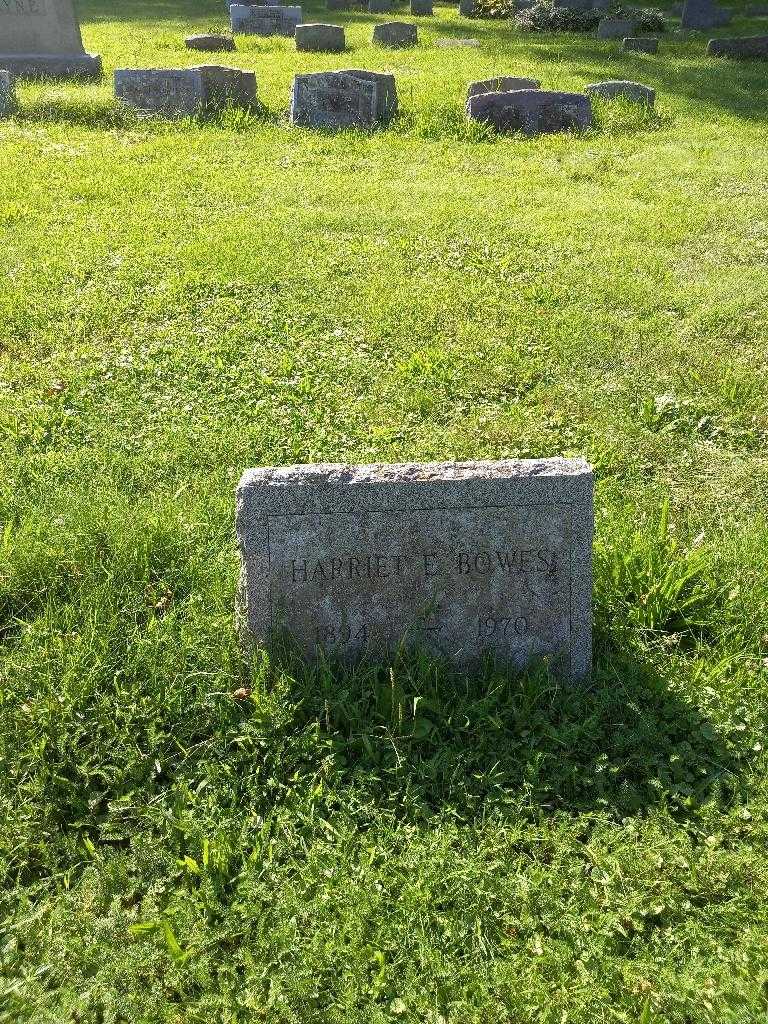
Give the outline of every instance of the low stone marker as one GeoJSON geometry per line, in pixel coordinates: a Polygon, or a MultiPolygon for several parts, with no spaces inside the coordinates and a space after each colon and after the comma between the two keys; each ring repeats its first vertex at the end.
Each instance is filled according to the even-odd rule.
{"type": "Polygon", "coordinates": [[[616,17],[605,17],[599,23],[597,29],[597,37],[603,39],[623,39],[624,37],[633,36],[637,29],[637,23],[631,19],[616,17]]]}
{"type": "Polygon", "coordinates": [[[397,95],[394,75],[358,69],[298,75],[294,77],[290,110],[290,122],[298,126],[338,130],[351,128],[370,129],[386,124],[397,111],[397,95]]]}
{"type": "Polygon", "coordinates": [[[219,110],[229,105],[248,109],[256,100],[256,82],[254,73],[220,66],[203,66],[185,69],[119,69],[114,72],[115,95],[123,103],[145,113],[161,114],[168,117],[179,118],[219,110]]]}
{"type": "Polygon", "coordinates": [[[413,16],[429,16],[433,15],[433,4],[432,0],[410,0],[410,14],[413,16]]]}
{"type": "Polygon", "coordinates": [[[483,93],[469,98],[466,105],[467,114],[470,119],[490,124],[499,132],[521,132],[529,136],[591,127],[593,120],[590,99],[584,94],[534,90],[523,90],[514,92],[483,93]]]}
{"type": "Polygon", "coordinates": [[[16,100],[14,78],[10,71],[3,69],[0,72],[0,117],[8,116],[16,109],[16,100]]]}
{"type": "Polygon", "coordinates": [[[302,22],[302,8],[298,6],[280,6],[232,4],[230,8],[231,31],[242,34],[264,36],[280,36],[293,37],[296,26],[302,22]]]}
{"type": "Polygon", "coordinates": [[[475,38],[438,38],[435,42],[435,46],[439,48],[478,48],[480,45],[480,40],[475,38]]]}
{"type": "Polygon", "coordinates": [[[657,38],[642,37],[628,37],[623,39],[623,50],[630,52],[642,52],[652,54],[658,53],[659,41],[657,38]]]}
{"type": "Polygon", "coordinates": [[[242,562],[239,615],[248,641],[279,653],[284,642],[292,644],[305,658],[389,658],[401,645],[419,648],[462,667],[473,667],[487,655],[518,669],[543,656],[561,676],[576,680],[588,674],[591,664],[592,594],[593,482],[592,468],[580,460],[548,460],[355,466],[321,465],[246,470],[238,486],[236,526],[242,562]]]}
{"type": "Polygon", "coordinates": [[[350,0],[326,0],[326,9],[329,11],[349,11],[351,7],[351,3],[350,0]]]}
{"type": "Polygon", "coordinates": [[[585,89],[586,94],[608,100],[622,98],[629,101],[653,106],[655,102],[655,90],[642,84],[630,81],[608,81],[600,83],[590,84],[585,89]]]}
{"type": "Polygon", "coordinates": [[[342,26],[318,23],[307,23],[296,26],[295,32],[296,50],[302,52],[342,52],[345,48],[345,32],[342,26]]]}
{"type": "Polygon", "coordinates": [[[374,26],[372,41],[374,45],[392,48],[405,48],[417,45],[418,39],[417,27],[412,24],[401,22],[389,22],[374,26]]]}
{"type": "Polygon", "coordinates": [[[0,0],[0,67],[17,76],[31,78],[98,78],[102,73],[101,59],[98,55],[86,53],[83,46],[79,23],[75,14],[72,0],[0,0]]]}
{"type": "Polygon", "coordinates": [[[230,52],[236,49],[234,40],[231,36],[220,34],[199,34],[189,36],[185,38],[185,46],[189,49],[207,52],[230,52]]]}
{"type": "Polygon", "coordinates": [[[474,18],[477,12],[475,0],[459,0],[458,11],[461,17],[474,18]]]}
{"type": "Polygon", "coordinates": [[[725,57],[738,60],[751,59],[768,60],[768,35],[712,39],[708,42],[707,55],[714,57],[725,57]]]}
{"type": "Polygon", "coordinates": [[[369,0],[368,5],[368,12],[372,14],[381,14],[390,13],[393,7],[393,0],[369,0]]]}
{"type": "Polygon", "coordinates": [[[540,81],[531,79],[502,76],[501,77],[469,83],[467,94],[467,98],[489,92],[509,92],[523,90],[535,90],[540,89],[541,85],[540,81]]]}

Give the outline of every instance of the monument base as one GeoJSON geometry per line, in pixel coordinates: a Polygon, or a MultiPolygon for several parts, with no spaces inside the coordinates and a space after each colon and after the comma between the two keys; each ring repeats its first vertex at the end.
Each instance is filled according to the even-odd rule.
{"type": "Polygon", "coordinates": [[[38,54],[0,54],[0,69],[11,71],[14,76],[33,79],[100,78],[102,74],[101,56],[94,54],[54,55],[38,54]]]}

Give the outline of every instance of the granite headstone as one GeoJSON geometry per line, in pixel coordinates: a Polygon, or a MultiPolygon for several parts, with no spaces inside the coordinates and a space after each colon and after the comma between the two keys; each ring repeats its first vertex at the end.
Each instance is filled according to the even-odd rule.
{"type": "Polygon", "coordinates": [[[559,674],[575,680],[587,674],[591,666],[593,494],[593,470],[582,460],[548,459],[492,462],[350,466],[320,465],[246,470],[237,494],[237,533],[242,562],[239,614],[248,641],[277,651],[287,641],[309,660],[321,655],[351,659],[363,655],[387,658],[403,645],[417,647],[461,666],[473,666],[489,655],[518,669],[543,656],[559,674]]]}
{"type": "Polygon", "coordinates": [[[18,76],[33,78],[100,78],[102,71],[101,59],[98,55],[86,53],[83,46],[79,23],[75,14],[72,0],[0,0],[0,67],[18,76]]]}

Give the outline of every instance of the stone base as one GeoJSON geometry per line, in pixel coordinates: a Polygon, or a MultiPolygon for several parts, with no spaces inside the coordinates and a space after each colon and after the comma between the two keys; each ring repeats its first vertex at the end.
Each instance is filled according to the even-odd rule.
{"type": "Polygon", "coordinates": [[[0,69],[8,70],[16,77],[35,79],[46,79],[83,78],[96,79],[102,77],[102,68],[101,57],[96,54],[54,55],[34,54],[0,54],[0,69]]]}

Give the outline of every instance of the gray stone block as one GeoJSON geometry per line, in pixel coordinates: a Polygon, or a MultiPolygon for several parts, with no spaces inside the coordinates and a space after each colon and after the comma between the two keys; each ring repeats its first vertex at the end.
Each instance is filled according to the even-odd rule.
{"type": "Polygon", "coordinates": [[[219,34],[197,34],[185,37],[185,44],[188,49],[207,52],[230,52],[236,49],[234,40],[231,36],[219,34]]]}
{"type": "Polygon", "coordinates": [[[99,78],[102,72],[100,56],[84,52],[79,23],[75,14],[72,0],[0,0],[0,68],[6,69],[16,76],[31,78],[99,78]]]}
{"type": "Polygon", "coordinates": [[[0,72],[0,117],[8,116],[13,113],[16,107],[16,100],[14,78],[10,71],[3,69],[0,72]]]}
{"type": "Polygon", "coordinates": [[[238,486],[236,526],[242,566],[238,613],[246,641],[279,654],[287,643],[308,660],[326,656],[352,661],[362,656],[388,660],[401,646],[417,648],[462,667],[473,667],[486,657],[519,669],[535,658],[546,658],[555,672],[574,681],[584,677],[591,668],[592,602],[593,482],[592,468],[580,460],[552,459],[493,462],[357,466],[321,465],[246,470],[238,486]]]}
{"type": "Polygon", "coordinates": [[[738,60],[749,59],[768,59],[768,35],[756,36],[712,39],[708,42],[707,55],[714,57],[725,57],[738,60]]]}
{"type": "Polygon", "coordinates": [[[599,22],[597,30],[597,37],[603,39],[623,39],[624,37],[633,36],[637,29],[637,22],[631,19],[616,17],[605,17],[599,22]]]}
{"type": "Polygon", "coordinates": [[[410,0],[410,14],[413,16],[429,16],[433,15],[433,4],[432,0],[410,0]]]}
{"type": "Polygon", "coordinates": [[[369,129],[386,124],[397,111],[397,96],[394,78],[391,74],[355,69],[295,75],[292,91],[290,114],[291,123],[298,126],[338,130],[352,128],[369,129]]]}
{"type": "Polygon", "coordinates": [[[701,30],[710,29],[727,25],[732,17],[732,12],[716,5],[710,0],[685,0],[681,17],[681,27],[690,30],[701,30]]]}
{"type": "Polygon", "coordinates": [[[326,0],[326,9],[329,11],[349,11],[351,8],[351,4],[350,0],[326,0]]]}
{"type": "Polygon", "coordinates": [[[393,0],[369,0],[368,5],[368,12],[372,14],[379,14],[390,13],[393,7],[393,0]]]}
{"type": "Polygon", "coordinates": [[[593,124],[591,104],[589,98],[583,94],[533,90],[510,92],[483,93],[469,98],[466,107],[469,118],[490,124],[499,132],[521,132],[530,136],[547,133],[587,128],[593,124]]]}
{"type": "Polygon", "coordinates": [[[481,81],[473,82],[468,86],[467,99],[472,96],[490,92],[507,92],[523,90],[540,89],[541,85],[540,81],[531,79],[500,76],[501,77],[481,81]]]}
{"type": "Polygon", "coordinates": [[[217,111],[231,105],[247,109],[255,102],[256,90],[255,75],[251,72],[216,66],[202,66],[185,69],[117,69],[114,76],[116,98],[125,104],[145,113],[161,114],[168,117],[178,118],[217,111]]]}
{"type": "Polygon", "coordinates": [[[608,100],[622,98],[633,102],[645,104],[652,106],[655,101],[655,90],[642,84],[630,81],[607,81],[600,83],[590,84],[585,89],[586,94],[608,100]]]}
{"type": "Polygon", "coordinates": [[[630,52],[640,52],[654,54],[658,53],[659,44],[659,40],[655,38],[639,37],[628,37],[623,40],[623,50],[630,52]]]}
{"type": "Polygon", "coordinates": [[[229,8],[232,32],[249,35],[294,37],[296,26],[302,22],[302,8],[298,6],[279,6],[234,4],[229,8]]]}
{"type": "Polygon", "coordinates": [[[342,52],[345,48],[345,32],[342,26],[318,23],[307,23],[296,26],[295,37],[297,51],[304,52],[342,52]]]}
{"type": "Polygon", "coordinates": [[[476,9],[475,0],[459,0],[458,11],[459,15],[468,18],[474,18],[476,15],[476,9]]]}
{"type": "Polygon", "coordinates": [[[374,26],[372,41],[374,45],[392,48],[405,48],[417,45],[418,39],[417,25],[401,22],[389,22],[374,26]]]}

